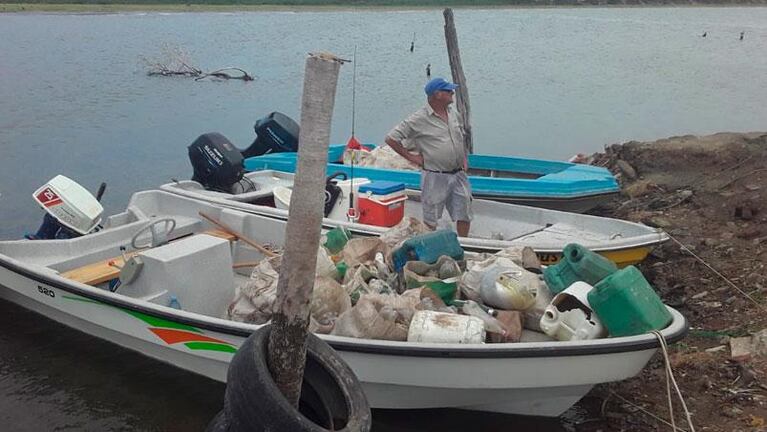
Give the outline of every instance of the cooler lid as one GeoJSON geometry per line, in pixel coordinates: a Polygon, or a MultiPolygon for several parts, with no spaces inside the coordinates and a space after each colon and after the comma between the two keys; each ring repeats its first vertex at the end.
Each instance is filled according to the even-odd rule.
{"type": "Polygon", "coordinates": [[[401,182],[387,181],[374,181],[360,186],[359,185],[358,193],[370,193],[378,195],[385,195],[399,191],[405,190],[405,184],[401,182]]]}

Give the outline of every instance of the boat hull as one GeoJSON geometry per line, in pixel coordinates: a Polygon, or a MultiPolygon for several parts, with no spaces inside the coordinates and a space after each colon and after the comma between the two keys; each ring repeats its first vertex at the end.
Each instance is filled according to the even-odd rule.
{"type": "MultiPolygon", "coordinates": [[[[591,341],[587,350],[577,343],[562,342],[483,345],[478,347],[417,344],[383,341],[361,341],[322,335],[352,368],[362,384],[371,406],[375,408],[414,409],[440,407],[541,416],[557,416],[574,404],[595,384],[628,378],[637,374],[655,352],[658,343],[651,338],[623,338],[627,342],[591,341]]],[[[63,278],[48,271],[28,267],[0,254],[0,296],[60,323],[166,363],[225,383],[228,364],[237,349],[257,326],[218,319],[176,310],[107,292],[63,278]]],[[[686,330],[685,319],[672,309],[676,321],[664,331],[669,342],[681,338],[686,330]]]]}
{"type": "MultiPolygon", "coordinates": [[[[485,199],[579,213],[587,211],[612,199],[620,190],[618,182],[606,168],[557,161],[485,155],[469,155],[469,179],[474,197],[485,199]],[[491,174],[504,171],[510,173],[510,177],[497,177],[491,174]],[[492,175],[476,175],[475,172],[489,173],[492,175]]],[[[410,189],[420,190],[420,171],[389,169],[366,166],[352,167],[339,162],[346,146],[340,145],[331,145],[329,151],[327,170],[328,176],[341,171],[348,176],[364,177],[373,180],[384,180],[402,182],[410,189]]],[[[244,163],[246,169],[251,171],[264,170],[274,170],[293,173],[296,169],[297,153],[273,153],[265,155],[247,158],[244,163]]]]}
{"type": "MultiPolygon", "coordinates": [[[[546,265],[556,264],[561,258],[563,249],[569,242],[576,242],[611,259],[620,267],[635,264],[642,261],[656,245],[668,240],[668,236],[661,230],[626,221],[491,201],[475,199],[473,203],[474,219],[469,237],[458,239],[465,250],[473,252],[495,253],[502,249],[514,246],[528,246],[534,249],[542,263],[546,265]]],[[[180,196],[206,202],[218,206],[285,221],[289,218],[287,210],[266,204],[272,201],[274,186],[291,186],[293,174],[269,170],[247,173],[248,181],[258,186],[254,192],[228,194],[205,190],[198,182],[188,181],[164,184],[159,189],[180,196]]],[[[323,229],[343,227],[355,235],[371,236],[383,234],[388,228],[362,224],[327,217],[323,219],[323,229]]],[[[405,216],[419,219],[421,215],[419,191],[408,191],[408,199],[405,203],[405,216]]],[[[348,198],[338,200],[335,211],[348,205],[348,198]]],[[[443,216],[439,224],[441,228],[450,228],[451,222],[443,216]]]]}

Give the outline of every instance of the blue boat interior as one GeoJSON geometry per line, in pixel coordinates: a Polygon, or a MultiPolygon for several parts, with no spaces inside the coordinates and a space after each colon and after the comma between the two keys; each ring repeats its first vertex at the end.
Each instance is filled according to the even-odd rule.
{"type": "MultiPolygon", "coordinates": [[[[619,191],[619,185],[611,173],[605,168],[568,162],[516,157],[473,154],[469,156],[469,179],[474,193],[483,195],[556,198],[575,198],[589,195],[615,193],[619,191]]],[[[364,177],[374,180],[386,180],[402,182],[410,189],[420,189],[420,172],[412,171],[354,166],[354,177],[364,177]]],[[[269,169],[290,172],[295,172],[297,153],[272,153],[245,159],[245,168],[250,171],[269,169]]],[[[327,175],[341,171],[350,176],[352,166],[341,163],[345,144],[329,146],[327,175]]],[[[376,146],[365,144],[371,149],[376,146]]]]}

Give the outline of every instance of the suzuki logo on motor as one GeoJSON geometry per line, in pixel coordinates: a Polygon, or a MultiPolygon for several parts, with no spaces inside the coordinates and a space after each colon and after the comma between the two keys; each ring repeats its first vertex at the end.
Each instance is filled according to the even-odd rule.
{"type": "Polygon", "coordinates": [[[48,296],[52,298],[55,298],[55,293],[52,289],[38,285],[37,288],[40,293],[48,296]]]}

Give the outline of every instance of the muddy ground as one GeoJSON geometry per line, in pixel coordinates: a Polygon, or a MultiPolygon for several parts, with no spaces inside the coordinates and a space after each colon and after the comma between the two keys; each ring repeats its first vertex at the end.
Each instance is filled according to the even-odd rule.
{"type": "MultiPolygon", "coordinates": [[[[623,189],[622,195],[593,214],[636,221],[663,228],[673,239],[655,250],[639,267],[667,304],[677,308],[690,322],[690,332],[684,340],[670,346],[671,365],[697,431],[767,431],[767,357],[754,352],[736,362],[731,355],[730,339],[750,335],[767,328],[767,176],[767,133],[721,133],[704,137],[682,136],[650,142],[630,142],[606,147],[605,152],[592,155],[589,162],[609,168],[618,177],[623,189]]],[[[634,379],[597,387],[578,405],[586,414],[573,426],[576,431],[671,431],[667,398],[663,357],[657,354],[642,373],[634,379]]],[[[689,431],[681,404],[674,401],[676,426],[689,431]]]]}

